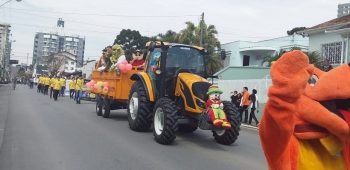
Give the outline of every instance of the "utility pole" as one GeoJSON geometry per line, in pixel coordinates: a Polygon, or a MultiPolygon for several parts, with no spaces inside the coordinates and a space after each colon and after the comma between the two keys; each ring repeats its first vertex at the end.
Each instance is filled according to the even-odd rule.
{"type": "Polygon", "coordinates": [[[204,18],[204,11],[201,15],[200,28],[200,45],[202,48],[203,42],[203,32],[204,18]]]}

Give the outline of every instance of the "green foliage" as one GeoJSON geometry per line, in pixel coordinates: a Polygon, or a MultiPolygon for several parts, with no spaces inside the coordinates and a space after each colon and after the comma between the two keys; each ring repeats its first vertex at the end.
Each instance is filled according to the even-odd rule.
{"type": "Polygon", "coordinates": [[[132,55],[132,50],[135,49],[142,49],[146,43],[146,42],[150,40],[150,38],[148,37],[142,36],[139,32],[139,31],[127,29],[123,29],[116,37],[113,44],[118,44],[122,46],[124,51],[125,51],[125,55],[128,60],[130,60],[132,55]]]}
{"type": "MultiPolygon", "coordinates": [[[[318,52],[316,51],[313,51],[309,52],[304,52],[309,58],[309,62],[310,64],[314,64],[314,66],[320,69],[324,68],[323,67],[323,62],[322,58],[318,52]]],[[[266,57],[264,60],[264,62],[268,62],[268,66],[270,67],[272,62],[275,61],[276,61],[285,53],[289,51],[279,50],[281,51],[275,54],[276,55],[266,57]]],[[[292,50],[301,50],[298,48],[292,48],[292,50]]]]}
{"type": "Polygon", "coordinates": [[[158,34],[158,38],[159,37],[161,41],[165,42],[176,43],[178,42],[177,37],[177,33],[171,30],[168,30],[165,34],[161,34],[163,33],[158,34]]]}
{"type": "Polygon", "coordinates": [[[296,27],[292,29],[287,31],[288,36],[289,35],[294,35],[292,34],[296,33],[300,31],[302,31],[308,28],[304,27],[296,27]]]}
{"type": "Polygon", "coordinates": [[[220,56],[217,54],[215,54],[211,57],[206,57],[207,68],[207,72],[209,75],[213,75],[214,74],[218,71],[223,67],[223,65],[221,61],[220,56]]]}
{"type": "Polygon", "coordinates": [[[220,70],[223,66],[223,65],[218,54],[216,52],[215,54],[215,49],[220,49],[220,43],[217,37],[218,32],[213,24],[208,26],[204,21],[201,21],[197,27],[194,23],[190,22],[186,22],[186,28],[182,30],[177,34],[176,39],[178,42],[184,44],[200,46],[201,37],[202,34],[202,44],[201,46],[207,50],[208,52],[209,57],[206,59],[208,74],[213,74],[220,70]],[[201,29],[201,27],[203,31],[201,34],[201,29]]]}

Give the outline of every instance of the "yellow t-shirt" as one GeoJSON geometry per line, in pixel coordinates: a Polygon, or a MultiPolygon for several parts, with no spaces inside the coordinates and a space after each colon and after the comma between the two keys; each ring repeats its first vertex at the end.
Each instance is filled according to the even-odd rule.
{"type": "Polygon", "coordinates": [[[77,79],[76,82],[76,88],[74,89],[78,90],[82,90],[83,83],[83,79],[77,79]]]}
{"type": "Polygon", "coordinates": [[[70,80],[69,83],[69,89],[73,89],[74,91],[75,87],[75,80],[70,80]]]}
{"type": "Polygon", "coordinates": [[[53,80],[54,84],[53,89],[56,90],[60,90],[61,88],[61,83],[59,79],[55,79],[53,80]]]}
{"type": "Polygon", "coordinates": [[[43,77],[39,77],[39,82],[38,80],[39,84],[41,84],[43,83],[43,77]]]}
{"type": "Polygon", "coordinates": [[[50,85],[50,78],[46,77],[45,80],[45,85],[50,85]]]}
{"type": "Polygon", "coordinates": [[[54,78],[50,78],[49,81],[50,87],[53,88],[54,84],[54,78]]]}
{"type": "Polygon", "coordinates": [[[64,78],[60,78],[60,80],[59,80],[61,84],[62,87],[66,85],[66,80],[64,78]]]}

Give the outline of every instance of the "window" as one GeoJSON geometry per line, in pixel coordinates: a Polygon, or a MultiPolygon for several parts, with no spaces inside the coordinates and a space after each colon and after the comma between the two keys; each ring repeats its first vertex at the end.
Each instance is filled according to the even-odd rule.
{"type": "Polygon", "coordinates": [[[71,65],[74,65],[74,62],[71,62],[71,65]]]}
{"type": "Polygon", "coordinates": [[[65,61],[65,64],[68,64],[68,61],[65,61]]]}
{"type": "Polygon", "coordinates": [[[74,70],[73,66],[72,68],[71,66],[70,70],[74,70]]]}
{"type": "Polygon", "coordinates": [[[340,64],[344,62],[344,58],[342,62],[341,60],[342,54],[342,42],[335,42],[331,43],[323,44],[321,46],[321,53],[323,58],[328,59],[330,64],[340,64]]]}

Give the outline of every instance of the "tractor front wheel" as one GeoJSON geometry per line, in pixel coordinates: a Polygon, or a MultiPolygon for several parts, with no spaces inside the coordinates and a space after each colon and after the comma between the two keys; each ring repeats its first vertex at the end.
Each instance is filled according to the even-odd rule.
{"type": "Polygon", "coordinates": [[[128,115],[128,120],[130,129],[141,132],[148,131],[151,126],[152,122],[152,115],[151,111],[152,107],[152,103],[147,99],[146,92],[144,85],[140,81],[136,81],[133,85],[130,92],[129,97],[127,113],[128,115]]]}
{"type": "Polygon", "coordinates": [[[177,114],[178,112],[176,108],[177,108],[174,102],[170,99],[166,97],[163,97],[158,100],[155,106],[154,111],[154,120],[153,125],[154,123],[153,131],[154,137],[156,141],[157,142],[161,144],[167,145],[172,143],[175,140],[176,136],[178,115],[177,114]]]}
{"type": "Polygon", "coordinates": [[[239,135],[240,127],[240,123],[239,116],[238,112],[230,102],[225,101],[223,102],[224,106],[224,111],[226,114],[228,120],[231,124],[231,128],[229,129],[225,129],[214,131],[213,130],[213,135],[216,141],[221,144],[225,145],[229,145],[235,142],[237,139],[239,135]]]}

